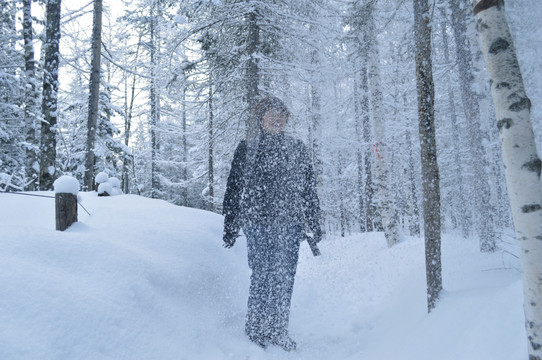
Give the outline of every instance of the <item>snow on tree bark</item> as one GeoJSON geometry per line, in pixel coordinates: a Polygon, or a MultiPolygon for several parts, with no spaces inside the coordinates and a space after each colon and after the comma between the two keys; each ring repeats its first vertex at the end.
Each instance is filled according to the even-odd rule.
{"type": "Polygon", "coordinates": [[[473,0],[476,25],[490,80],[491,92],[495,107],[502,148],[502,153],[505,166],[505,173],[515,230],[520,252],[520,257],[523,275],[525,320],[529,346],[529,359],[534,360],[542,360],[542,195],[541,172],[542,164],[536,149],[534,133],[530,116],[531,103],[526,94],[517,58],[505,14],[504,0],[486,0],[478,2],[473,0]]]}
{"type": "Polygon", "coordinates": [[[94,148],[96,139],[97,123],[99,107],[100,86],[101,72],[101,44],[102,22],[102,0],[94,0],[93,32],[92,39],[92,50],[91,71],[89,89],[89,102],[87,124],[87,133],[85,163],[84,184],[86,189],[90,191],[94,189],[94,175],[95,157],[94,148]]]}
{"type": "Polygon", "coordinates": [[[418,99],[419,129],[420,135],[423,193],[426,268],[428,311],[434,309],[439,299],[442,288],[441,251],[440,183],[437,156],[434,116],[434,89],[431,54],[431,31],[429,7],[428,0],[414,0],[414,21],[416,49],[415,59],[416,63],[418,99]]]}
{"type": "Polygon", "coordinates": [[[39,188],[42,190],[48,190],[52,188],[56,166],[56,128],[58,113],[58,107],[57,103],[58,97],[59,44],[61,35],[60,28],[61,0],[48,0],[46,8],[46,32],[44,66],[43,92],[41,108],[43,119],[41,126],[40,165],[40,171],[39,188]]]}

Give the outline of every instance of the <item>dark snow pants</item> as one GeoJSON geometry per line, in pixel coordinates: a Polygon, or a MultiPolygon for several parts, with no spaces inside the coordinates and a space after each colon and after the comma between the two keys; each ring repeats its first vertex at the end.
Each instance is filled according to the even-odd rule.
{"type": "Polygon", "coordinates": [[[252,270],[245,330],[249,338],[262,341],[277,339],[287,334],[290,306],[298,258],[299,247],[302,227],[298,225],[251,225],[244,229],[247,240],[249,266],[252,270]]]}

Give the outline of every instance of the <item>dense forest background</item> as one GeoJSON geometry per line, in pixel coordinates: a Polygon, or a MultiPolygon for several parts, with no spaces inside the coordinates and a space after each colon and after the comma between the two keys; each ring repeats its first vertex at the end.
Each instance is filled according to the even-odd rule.
{"type": "MultiPolygon", "coordinates": [[[[93,165],[94,174],[103,171],[121,180],[123,191],[161,199],[180,205],[220,212],[231,159],[237,143],[250,134],[250,108],[257,98],[271,93],[285,101],[293,113],[287,132],[303,140],[310,149],[317,176],[326,232],[345,234],[382,229],[381,206],[385,198],[403,234],[418,235],[423,227],[422,186],[416,88],[414,13],[411,0],[367,0],[347,1],[325,0],[206,0],[196,1],[141,0],[103,3],[99,97],[93,165]]],[[[0,0],[0,191],[46,190],[52,187],[48,178],[70,173],[85,185],[85,163],[88,153],[89,85],[92,67],[93,18],[96,2],[29,1],[0,0]],[[59,32],[49,31],[57,4],[59,8],[59,32]],[[60,50],[49,45],[56,37],[60,50]]],[[[465,0],[437,1],[430,3],[433,76],[435,85],[435,119],[443,230],[480,237],[482,249],[492,250],[503,229],[512,227],[497,127],[483,58],[478,44],[470,3],[465,0]]],[[[540,100],[540,30],[537,23],[540,13],[536,0],[506,3],[529,97],[533,100],[532,118],[538,145],[542,143],[540,100]]]]}

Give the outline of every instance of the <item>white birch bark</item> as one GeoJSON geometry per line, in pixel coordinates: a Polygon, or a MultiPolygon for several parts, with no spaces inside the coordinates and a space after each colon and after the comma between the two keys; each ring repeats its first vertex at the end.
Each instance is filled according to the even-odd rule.
{"type": "Polygon", "coordinates": [[[529,360],[542,360],[542,186],[540,177],[542,164],[536,149],[534,133],[530,117],[531,102],[527,97],[504,10],[504,0],[486,0],[478,2],[474,0],[476,25],[490,80],[491,92],[495,107],[498,126],[501,140],[506,179],[516,234],[519,246],[524,288],[524,307],[529,348],[529,360]]]}
{"type": "Polygon", "coordinates": [[[370,53],[369,78],[369,83],[374,123],[375,149],[375,173],[377,181],[377,189],[379,197],[381,214],[386,240],[389,247],[399,242],[398,223],[395,214],[395,202],[390,189],[389,172],[385,161],[387,160],[386,153],[385,126],[382,111],[383,103],[380,74],[377,62],[379,53],[375,43],[373,43],[373,48],[370,53]]]}

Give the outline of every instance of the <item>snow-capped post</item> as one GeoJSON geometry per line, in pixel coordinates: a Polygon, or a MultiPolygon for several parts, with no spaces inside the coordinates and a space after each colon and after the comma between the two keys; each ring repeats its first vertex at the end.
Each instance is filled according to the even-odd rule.
{"type": "Polygon", "coordinates": [[[497,125],[500,135],[505,172],[516,237],[518,241],[523,278],[525,323],[528,340],[529,360],[542,360],[542,192],[541,173],[542,163],[537,152],[530,114],[531,103],[526,94],[519,65],[505,14],[504,0],[473,0],[476,26],[490,81],[491,91],[496,113],[497,125]]]}
{"type": "Polygon", "coordinates": [[[62,176],[53,183],[55,194],[55,200],[56,230],[63,231],[67,229],[72,224],[78,220],[77,207],[77,195],[80,187],[78,180],[70,176],[62,176]]]}

